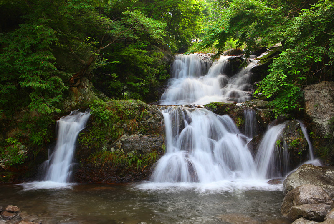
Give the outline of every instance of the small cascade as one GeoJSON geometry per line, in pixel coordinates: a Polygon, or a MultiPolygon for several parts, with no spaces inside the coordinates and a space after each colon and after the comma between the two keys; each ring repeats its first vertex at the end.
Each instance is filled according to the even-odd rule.
{"type": "Polygon", "coordinates": [[[255,110],[251,109],[246,109],[245,111],[244,109],[245,125],[245,135],[250,138],[253,138],[257,133],[257,125],[256,114],[255,110]]]}
{"type": "Polygon", "coordinates": [[[62,183],[66,183],[69,182],[71,175],[71,168],[73,159],[73,155],[75,150],[75,145],[79,132],[84,129],[87,121],[90,115],[89,112],[82,113],[77,111],[73,111],[70,115],[63,117],[57,121],[58,129],[58,136],[56,146],[54,151],[46,162],[47,168],[46,175],[44,180],[62,183]]]}
{"type": "Polygon", "coordinates": [[[26,190],[35,189],[61,188],[70,186],[69,184],[72,172],[73,161],[73,157],[75,149],[75,145],[79,132],[84,129],[90,115],[90,112],[85,112],[73,111],[70,115],[62,117],[57,122],[58,129],[58,133],[56,145],[53,153],[49,155],[49,159],[44,162],[41,166],[46,169],[45,175],[43,181],[37,182],[24,183],[23,185],[26,190]]]}
{"type": "MultiPolygon", "coordinates": [[[[275,149],[277,139],[279,138],[282,132],[285,127],[285,123],[270,127],[264,136],[259,146],[257,154],[255,158],[255,161],[257,165],[259,177],[264,178],[271,178],[280,176],[278,170],[281,170],[281,165],[277,166],[276,162],[280,162],[282,161],[286,164],[288,160],[287,155],[288,157],[287,150],[284,151],[283,155],[279,155],[275,149]]],[[[283,169],[287,169],[287,165],[284,165],[283,164],[283,169]]]]}
{"type": "Polygon", "coordinates": [[[300,121],[298,121],[300,125],[302,131],[306,140],[307,140],[309,148],[309,158],[310,156],[309,160],[313,161],[315,160],[313,152],[313,148],[307,132],[305,125],[300,121]]]}
{"type": "Polygon", "coordinates": [[[206,183],[225,180],[232,180],[240,178],[246,179],[255,177],[256,169],[252,156],[247,147],[249,139],[240,132],[230,117],[226,115],[222,116],[216,115],[210,111],[203,109],[193,109],[177,107],[171,107],[164,112],[167,141],[167,152],[158,162],[151,178],[153,182],[195,182],[206,183]]]}
{"type": "Polygon", "coordinates": [[[161,105],[175,105],[206,104],[212,102],[242,102],[250,99],[250,95],[249,90],[251,89],[251,85],[249,85],[249,79],[251,74],[251,70],[258,62],[254,60],[245,68],[241,69],[241,71],[229,78],[224,72],[226,67],[229,63],[229,59],[234,57],[232,56],[223,56],[208,69],[207,63],[204,63],[197,54],[192,54],[190,55],[177,55],[172,66],[171,78],[169,81],[169,87],[162,96],[160,102],[161,105]]]}

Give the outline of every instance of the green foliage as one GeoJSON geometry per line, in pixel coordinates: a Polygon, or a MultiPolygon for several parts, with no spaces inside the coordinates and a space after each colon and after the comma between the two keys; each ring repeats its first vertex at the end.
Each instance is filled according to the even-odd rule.
{"type": "Polygon", "coordinates": [[[22,164],[25,160],[27,156],[26,153],[27,153],[26,148],[23,144],[20,143],[17,139],[13,138],[7,138],[4,143],[0,145],[0,166],[5,169],[9,166],[17,165],[18,164],[22,164]]]}
{"type": "Polygon", "coordinates": [[[159,154],[155,151],[145,154],[138,154],[134,152],[125,153],[119,150],[117,151],[100,151],[93,154],[87,159],[88,162],[93,164],[96,166],[102,166],[106,165],[108,166],[117,167],[122,166],[124,170],[125,169],[137,169],[135,170],[143,169],[148,166],[152,166],[157,160],[159,154]]]}
{"type": "Polygon", "coordinates": [[[334,10],[333,1],[323,0],[298,0],[283,2],[272,0],[232,0],[230,1],[218,1],[212,4],[216,18],[216,22],[212,18],[205,28],[208,33],[200,44],[203,47],[214,45],[219,51],[223,51],[227,42],[232,38],[238,41],[236,45],[239,47],[245,44],[245,52],[249,55],[253,51],[260,47],[270,47],[280,43],[281,54],[274,59],[272,64],[269,69],[269,74],[259,85],[255,93],[257,95],[259,94],[271,100],[270,104],[275,110],[277,114],[297,112],[303,108],[302,95],[303,86],[325,80],[333,80],[333,39],[334,41],[333,20],[334,10]]]}
{"type": "Polygon", "coordinates": [[[274,98],[271,103],[279,114],[298,110],[302,108],[302,89],[304,85],[318,82],[322,80],[332,80],[333,52],[330,48],[334,33],[333,25],[334,6],[332,2],[326,1],[320,1],[309,9],[303,10],[300,15],[292,20],[292,25],[286,30],[285,37],[284,51],[273,62],[271,66],[269,75],[260,83],[256,93],[262,92],[268,98],[274,98]]]}

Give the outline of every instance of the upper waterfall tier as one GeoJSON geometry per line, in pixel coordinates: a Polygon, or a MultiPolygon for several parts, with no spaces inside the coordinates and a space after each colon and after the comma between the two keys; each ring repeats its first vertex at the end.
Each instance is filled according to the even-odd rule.
{"type": "Polygon", "coordinates": [[[255,66],[257,62],[254,59],[247,67],[240,69],[236,69],[238,72],[231,74],[227,72],[231,59],[236,58],[232,56],[223,56],[211,66],[210,65],[212,64],[204,62],[197,54],[193,54],[189,55],[177,55],[172,66],[171,78],[167,89],[161,98],[160,103],[162,105],[184,105],[195,104],[200,105],[212,102],[242,102],[250,99],[252,86],[249,82],[249,79],[251,75],[251,68],[255,66]]]}

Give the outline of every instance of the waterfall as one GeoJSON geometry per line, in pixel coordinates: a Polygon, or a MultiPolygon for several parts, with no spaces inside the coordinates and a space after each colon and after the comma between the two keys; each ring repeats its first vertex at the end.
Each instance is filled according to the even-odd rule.
{"type": "MultiPolygon", "coordinates": [[[[256,112],[250,109],[244,111],[245,123],[245,134],[241,133],[231,118],[227,115],[221,116],[202,108],[195,108],[181,105],[204,104],[212,102],[242,102],[250,99],[250,84],[251,68],[257,64],[255,59],[249,65],[230,77],[224,73],[229,63],[230,56],[223,56],[208,69],[204,68],[198,55],[178,55],[172,66],[172,76],[167,89],[161,98],[160,105],[179,105],[181,106],[163,106],[162,112],[164,117],[167,149],[165,155],[157,162],[148,184],[148,188],[173,184],[189,184],[193,183],[206,184],[206,187],[216,185],[219,189],[222,185],[226,191],[236,188],[268,188],[267,179],[281,176],[289,172],[288,162],[289,156],[286,145],[280,150],[275,150],[276,143],[285,127],[285,123],[269,127],[253,156],[247,145],[256,134],[256,112]]],[[[313,158],[312,150],[310,147],[310,157],[313,158]]]]}
{"type": "Polygon", "coordinates": [[[83,130],[90,115],[89,112],[82,113],[77,111],[73,111],[70,115],[63,117],[57,121],[58,129],[58,134],[56,146],[53,152],[50,157],[46,162],[47,164],[47,168],[46,175],[44,180],[62,183],[66,183],[69,182],[71,175],[71,167],[73,160],[73,156],[75,148],[76,139],[80,131],[83,130]]]}
{"type": "Polygon", "coordinates": [[[256,114],[255,110],[251,109],[246,109],[245,111],[244,109],[245,125],[245,135],[248,137],[253,138],[257,133],[257,127],[256,114]]]}
{"type": "Polygon", "coordinates": [[[227,76],[224,71],[229,62],[229,59],[234,57],[232,56],[221,56],[221,58],[211,66],[207,72],[207,64],[204,63],[198,55],[193,54],[191,55],[177,55],[173,63],[171,71],[171,78],[169,82],[168,88],[162,96],[160,102],[161,105],[175,105],[206,104],[212,102],[242,102],[250,99],[250,95],[248,91],[250,88],[248,81],[251,74],[250,70],[257,64],[256,60],[253,60],[246,68],[242,68],[241,71],[231,77],[227,76]]]}
{"type": "Polygon", "coordinates": [[[68,187],[70,180],[72,172],[73,161],[73,157],[75,149],[75,145],[79,132],[84,129],[90,115],[90,112],[84,112],[74,111],[69,115],[65,116],[61,118],[57,121],[58,133],[56,145],[48,160],[47,160],[41,165],[46,169],[45,175],[43,181],[22,184],[26,190],[34,189],[55,188],[59,188],[68,187]]]}
{"type": "Polygon", "coordinates": [[[206,183],[225,180],[233,180],[239,178],[245,179],[255,177],[256,169],[252,156],[247,147],[249,139],[240,132],[230,117],[226,115],[222,116],[217,115],[205,109],[193,109],[176,107],[172,107],[164,111],[167,142],[167,152],[158,162],[156,167],[152,175],[152,182],[197,182],[206,183]],[[182,123],[174,123],[178,121],[182,123]],[[177,130],[181,127],[182,130],[177,130]]]}
{"type": "MultiPolygon", "coordinates": [[[[268,178],[275,177],[277,176],[277,172],[275,172],[277,169],[275,161],[277,160],[277,157],[274,152],[277,139],[281,134],[284,128],[285,128],[285,124],[278,124],[280,125],[273,126],[269,128],[262,140],[259,146],[255,161],[258,167],[258,173],[261,178],[268,178]]],[[[285,154],[285,160],[286,158],[286,154],[285,154]]]]}

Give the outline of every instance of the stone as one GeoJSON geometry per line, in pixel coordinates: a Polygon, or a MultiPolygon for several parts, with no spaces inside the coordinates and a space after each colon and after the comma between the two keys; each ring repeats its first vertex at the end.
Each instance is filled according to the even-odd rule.
{"type": "Polygon", "coordinates": [[[315,124],[317,125],[323,135],[330,134],[329,121],[334,115],[334,82],[323,81],[322,83],[307,86],[304,90],[305,108],[306,114],[310,116],[315,124]]]}
{"type": "Polygon", "coordinates": [[[11,212],[19,212],[20,210],[17,206],[9,205],[6,207],[6,211],[11,212]]]}
{"type": "Polygon", "coordinates": [[[318,222],[308,220],[303,218],[300,218],[296,220],[291,224],[317,224],[318,222]]]}
{"type": "Polygon", "coordinates": [[[318,221],[324,221],[325,218],[328,212],[330,211],[331,207],[330,205],[326,204],[304,204],[302,205],[292,206],[288,213],[287,212],[286,217],[291,218],[289,219],[295,220],[301,217],[305,218],[309,220],[318,221]]]}
{"type": "Polygon", "coordinates": [[[295,171],[286,177],[283,183],[283,190],[284,194],[286,194],[290,191],[302,185],[309,184],[315,185],[316,186],[320,186],[328,193],[330,197],[334,197],[334,167],[326,167],[316,166],[309,164],[305,164],[301,166],[295,171]]]}
{"type": "Polygon", "coordinates": [[[326,216],[325,220],[333,219],[334,221],[334,209],[332,209],[326,216]]]}
{"type": "Polygon", "coordinates": [[[6,220],[10,220],[16,217],[17,215],[17,213],[7,212],[9,211],[3,211],[1,214],[2,218],[6,220]]]}
{"type": "Polygon", "coordinates": [[[113,147],[116,149],[122,149],[125,153],[138,151],[141,153],[149,153],[153,151],[154,149],[158,149],[164,144],[164,140],[163,136],[157,135],[159,136],[149,135],[142,135],[134,134],[134,135],[127,136],[129,135],[123,135],[118,141],[114,143],[113,147]]]}
{"type": "Polygon", "coordinates": [[[308,184],[307,185],[303,185],[296,188],[287,193],[283,200],[281,211],[282,215],[291,219],[295,220],[301,217],[316,221],[323,221],[330,210],[333,203],[330,196],[328,194],[322,187],[308,184]]]}

